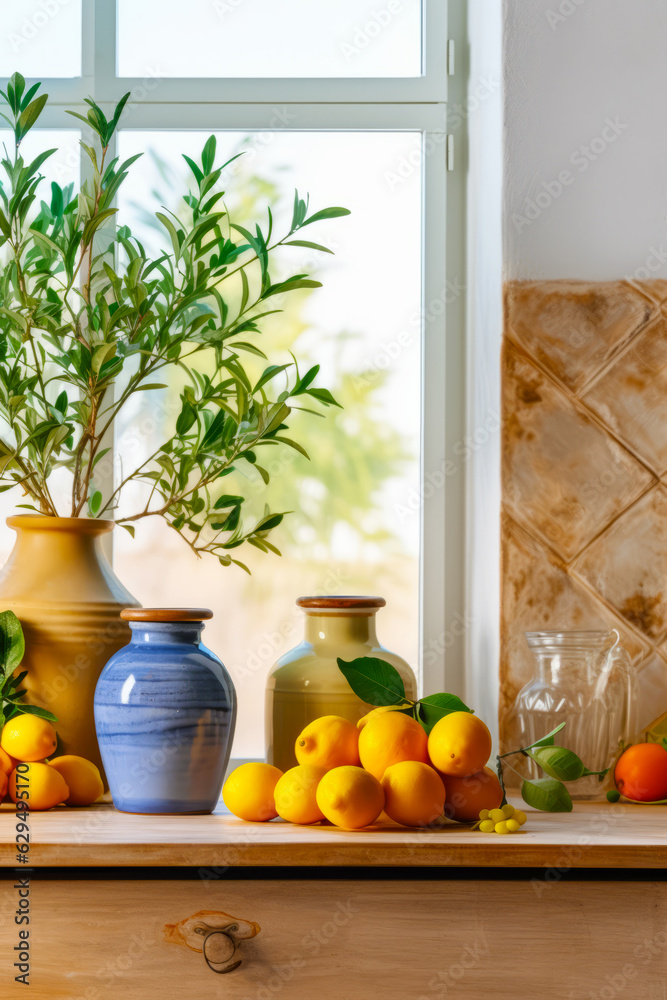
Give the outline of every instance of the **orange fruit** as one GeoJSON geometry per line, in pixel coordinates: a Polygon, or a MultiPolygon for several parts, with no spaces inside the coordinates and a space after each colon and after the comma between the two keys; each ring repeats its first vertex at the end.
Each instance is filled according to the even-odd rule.
{"type": "Polygon", "coordinates": [[[380,781],[388,767],[402,761],[417,761],[428,765],[427,740],[426,733],[419,723],[407,715],[396,712],[387,712],[370,719],[359,733],[359,756],[363,767],[380,781]]]}
{"type": "Polygon", "coordinates": [[[335,825],[348,830],[360,829],[375,822],[384,806],[384,793],[379,781],[366,770],[355,766],[341,766],[328,771],[319,782],[316,794],[317,805],[327,819],[335,825]]]}
{"type": "Polygon", "coordinates": [[[45,763],[31,762],[17,765],[21,770],[15,769],[9,777],[9,794],[14,802],[27,805],[30,810],[46,810],[63,802],[68,798],[69,791],[66,781],[58,771],[45,763]]]}
{"type": "Polygon", "coordinates": [[[4,725],[0,739],[0,746],[9,755],[22,762],[31,762],[40,761],[52,754],[56,747],[56,734],[55,730],[49,721],[31,714],[21,714],[12,719],[4,725]]]}
{"type": "Polygon", "coordinates": [[[667,798],[667,750],[659,743],[640,743],[626,749],[617,762],[614,773],[614,781],[619,792],[627,798],[637,801],[654,801],[667,798]]]}
{"type": "Polygon", "coordinates": [[[86,806],[95,802],[104,793],[104,787],[99,770],[92,762],[82,757],[74,755],[64,755],[50,761],[49,765],[57,770],[63,777],[69,788],[69,794],[65,804],[72,806],[86,806]]]}
{"type": "Polygon", "coordinates": [[[223,787],[222,796],[225,804],[232,813],[242,819],[252,822],[264,822],[274,818],[278,815],[275,805],[274,790],[283,772],[273,765],[259,762],[249,762],[236,768],[228,777],[223,787]]]}
{"type": "Polygon", "coordinates": [[[479,771],[467,776],[442,775],[446,793],[445,815],[449,818],[461,822],[476,822],[482,809],[492,809],[499,808],[503,798],[503,792],[498,778],[491,768],[485,767],[479,771]]]}
{"type": "Polygon", "coordinates": [[[4,799],[8,790],[9,778],[8,774],[4,770],[0,770],[0,804],[4,799]]]}
{"type": "Polygon", "coordinates": [[[0,771],[3,771],[7,775],[11,774],[18,762],[15,758],[11,757],[7,752],[0,747],[0,771]]]}
{"type": "Polygon", "coordinates": [[[431,766],[417,761],[401,761],[388,767],[385,771],[381,783],[385,796],[385,813],[396,822],[408,827],[421,827],[431,825],[442,815],[446,796],[445,787],[441,778],[431,766]]]}
{"type": "Polygon", "coordinates": [[[295,754],[298,764],[322,767],[328,770],[337,767],[347,765],[357,766],[359,764],[358,735],[356,724],[342,717],[331,715],[315,719],[300,733],[295,743],[295,754]]]}
{"type": "Polygon", "coordinates": [[[492,740],[490,732],[482,720],[470,713],[461,711],[448,714],[442,718],[435,724],[428,738],[428,754],[434,767],[444,775],[467,776],[479,771],[486,765],[492,751],[492,740]]]}

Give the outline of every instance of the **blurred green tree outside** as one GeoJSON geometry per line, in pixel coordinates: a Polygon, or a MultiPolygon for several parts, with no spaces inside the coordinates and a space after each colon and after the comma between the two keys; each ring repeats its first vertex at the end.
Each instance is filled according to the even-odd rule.
{"type": "MultiPolygon", "coordinates": [[[[304,315],[312,290],[304,289],[285,297],[277,304],[283,311],[262,320],[262,336],[251,334],[247,338],[261,347],[270,340],[272,356],[282,353],[289,362],[291,351],[304,371],[328,357],[327,384],[343,408],[317,422],[309,415],[307,429],[298,427],[306,416],[293,411],[289,421],[295,437],[308,442],[308,458],[283,445],[275,447],[275,459],[262,459],[272,478],[267,487],[252,469],[248,473],[256,490],[256,503],[248,502],[249,515],[261,514],[266,497],[270,497],[272,510],[292,511],[272,540],[283,553],[302,554],[307,547],[319,561],[332,559],[330,542],[336,528],[344,525],[360,542],[382,546],[387,555],[406,555],[401,533],[377,516],[378,498],[386,481],[401,476],[409,463],[416,461],[408,438],[383,419],[380,398],[390,376],[388,370],[346,370],[341,356],[347,343],[362,336],[354,330],[324,335],[311,327],[304,315]]],[[[234,162],[235,171],[227,204],[234,221],[245,225],[265,213],[267,204],[277,209],[291,204],[292,192],[253,172],[242,156],[234,162]]],[[[159,183],[152,189],[151,208],[132,202],[132,229],[162,241],[165,232],[155,219],[153,205],[163,205],[178,216],[186,206],[177,204],[170,192],[181,189],[189,174],[185,163],[168,161],[150,147],[146,154],[151,160],[159,183]]],[[[325,281],[329,257],[311,252],[302,269],[312,272],[313,277],[325,281]]],[[[185,381],[173,371],[165,395],[176,401],[185,381]]],[[[234,493],[236,472],[226,478],[219,492],[234,493]]],[[[166,405],[161,408],[165,426],[179,410],[166,405]]],[[[243,360],[260,375],[264,365],[262,358],[243,360]]],[[[244,142],[231,154],[243,152],[244,142]]],[[[290,267],[294,267],[293,252],[290,267]]]]}

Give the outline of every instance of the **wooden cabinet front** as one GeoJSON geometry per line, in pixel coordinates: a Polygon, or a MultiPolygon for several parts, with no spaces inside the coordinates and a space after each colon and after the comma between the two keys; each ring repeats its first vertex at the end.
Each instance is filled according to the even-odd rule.
{"type": "Polygon", "coordinates": [[[29,994],[14,978],[10,957],[21,944],[16,918],[19,880],[6,871],[0,885],[0,946],[3,1000],[29,996],[36,1000],[139,1000],[144,998],[258,1000],[339,1000],[438,1000],[443,997],[472,1000],[499,995],[584,1000],[622,995],[650,1000],[662,998],[667,974],[667,888],[663,882],[631,882],[516,880],[304,880],[220,879],[211,871],[196,879],[117,879],[46,879],[35,873],[30,883],[29,994]]]}

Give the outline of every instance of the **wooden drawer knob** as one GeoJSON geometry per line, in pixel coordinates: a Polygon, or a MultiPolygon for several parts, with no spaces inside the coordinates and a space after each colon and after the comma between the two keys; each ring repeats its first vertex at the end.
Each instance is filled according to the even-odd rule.
{"type": "Polygon", "coordinates": [[[184,945],[194,951],[202,953],[209,968],[216,973],[223,974],[232,972],[242,964],[242,960],[236,956],[243,940],[257,935],[261,929],[257,923],[236,918],[226,913],[204,910],[175,924],[167,924],[164,928],[165,939],[169,943],[184,945]]]}

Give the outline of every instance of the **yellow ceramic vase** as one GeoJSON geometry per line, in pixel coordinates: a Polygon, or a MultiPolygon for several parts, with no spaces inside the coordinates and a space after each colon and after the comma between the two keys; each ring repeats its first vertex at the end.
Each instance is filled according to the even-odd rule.
{"type": "Polygon", "coordinates": [[[12,610],[22,623],[26,642],[26,652],[22,667],[29,671],[24,683],[28,701],[52,711],[59,719],[55,725],[65,753],[79,754],[102,766],[95,733],[93,699],[98,676],[109,658],[130,640],[130,626],[119,618],[121,608],[139,606],[137,602],[115,576],[102,548],[102,536],[114,529],[113,521],[78,518],[59,518],[34,515],[21,515],[8,518],[7,523],[17,534],[16,543],[0,576],[0,611],[12,610]]]}
{"type": "Polygon", "coordinates": [[[268,761],[284,771],[296,765],[294,746],[297,737],[304,727],[315,719],[324,715],[338,715],[355,722],[373,708],[362,701],[352,691],[337,665],[338,656],[347,661],[363,656],[381,658],[394,665],[402,677],[407,697],[414,700],[416,696],[416,679],[409,665],[400,657],[381,646],[376,636],[375,615],[386,602],[382,597],[300,597],[296,604],[305,611],[305,640],[280,658],[273,667],[267,680],[265,716],[266,755],[268,761]]]}

